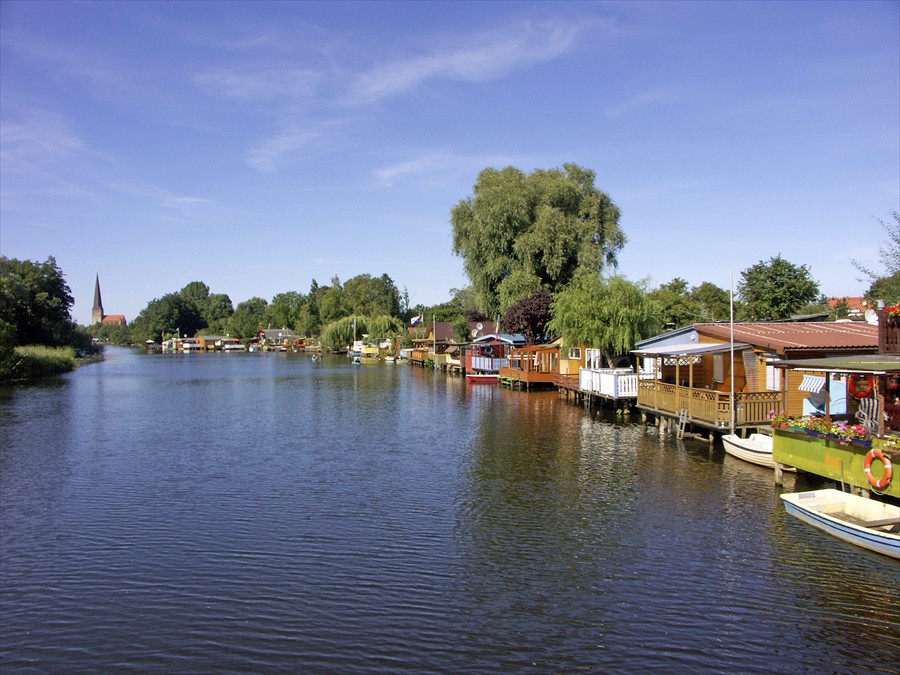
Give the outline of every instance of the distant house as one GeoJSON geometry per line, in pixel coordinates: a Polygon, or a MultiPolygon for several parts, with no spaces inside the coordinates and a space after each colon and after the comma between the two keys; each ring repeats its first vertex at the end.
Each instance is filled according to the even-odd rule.
{"type": "Polygon", "coordinates": [[[828,305],[833,312],[840,306],[846,306],[846,314],[842,313],[836,318],[860,318],[864,317],[866,310],[872,308],[864,297],[845,297],[841,298],[828,298],[828,305]]]}
{"type": "Polygon", "coordinates": [[[291,345],[297,336],[290,330],[286,328],[274,329],[269,329],[259,330],[257,336],[261,345],[265,347],[285,348],[291,345]]]}
{"type": "MultiPolygon", "coordinates": [[[[457,336],[453,322],[432,322],[419,323],[408,329],[411,336],[414,347],[409,354],[410,361],[417,364],[423,364],[428,358],[438,362],[442,362],[448,358],[461,362],[460,345],[467,344],[457,336]],[[447,353],[448,357],[440,358],[447,353]]],[[[497,325],[493,322],[468,322],[468,337],[474,340],[492,333],[497,325]]]]}
{"type": "Polygon", "coordinates": [[[229,351],[242,346],[241,340],[225,335],[204,335],[197,337],[197,341],[201,348],[206,351],[229,351]]]}
{"type": "Polygon", "coordinates": [[[500,368],[508,365],[508,357],[513,348],[525,345],[525,339],[522,335],[494,334],[485,334],[474,339],[466,348],[465,365],[465,372],[487,374],[499,373],[500,368]]]}
{"type": "Polygon", "coordinates": [[[127,324],[125,316],[120,314],[113,315],[104,315],[100,323],[104,326],[113,325],[122,326],[126,326],[127,324]]]}

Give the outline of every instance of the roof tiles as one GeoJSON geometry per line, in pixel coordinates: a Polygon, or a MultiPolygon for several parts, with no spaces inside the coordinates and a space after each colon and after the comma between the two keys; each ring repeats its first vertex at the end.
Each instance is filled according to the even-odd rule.
{"type": "MultiPolygon", "coordinates": [[[[878,326],[862,322],[798,322],[794,323],[761,322],[757,323],[734,323],[734,339],[778,352],[783,353],[787,350],[821,349],[838,350],[869,350],[878,348],[878,326]]],[[[730,325],[722,323],[694,325],[699,334],[730,341],[730,325]]]]}

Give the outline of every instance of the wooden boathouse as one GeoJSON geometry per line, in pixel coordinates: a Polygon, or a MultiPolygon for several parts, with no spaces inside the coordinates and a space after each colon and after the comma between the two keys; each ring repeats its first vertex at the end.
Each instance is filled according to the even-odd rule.
{"type": "Polygon", "coordinates": [[[803,379],[783,377],[776,363],[788,359],[876,353],[878,346],[877,327],[863,322],[765,322],[761,323],[735,323],[732,328],[730,324],[696,324],[637,344],[633,353],[641,360],[641,375],[638,380],[637,406],[645,418],[654,418],[663,428],[676,423],[680,434],[702,432],[712,441],[716,433],[728,433],[733,423],[737,432],[745,434],[757,429],[768,429],[770,412],[774,410],[800,415],[808,393],[800,388],[803,379]]]}

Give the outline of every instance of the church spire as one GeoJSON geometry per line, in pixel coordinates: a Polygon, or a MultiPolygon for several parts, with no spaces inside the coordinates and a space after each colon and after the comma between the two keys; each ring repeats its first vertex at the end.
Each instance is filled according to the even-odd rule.
{"type": "Polygon", "coordinates": [[[94,300],[92,312],[92,323],[97,324],[101,323],[104,317],[99,281],[99,275],[97,275],[95,282],[94,300]]]}

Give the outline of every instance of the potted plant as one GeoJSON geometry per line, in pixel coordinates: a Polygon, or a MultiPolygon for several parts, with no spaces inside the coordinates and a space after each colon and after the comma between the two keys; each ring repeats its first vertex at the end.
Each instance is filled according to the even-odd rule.
{"type": "Polygon", "coordinates": [[[784,411],[778,412],[771,410],[768,415],[773,428],[781,428],[788,429],[790,426],[790,418],[784,411]]]}

